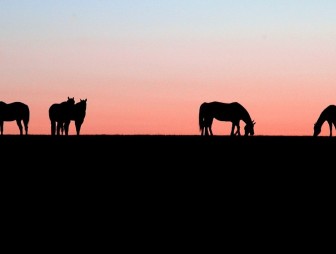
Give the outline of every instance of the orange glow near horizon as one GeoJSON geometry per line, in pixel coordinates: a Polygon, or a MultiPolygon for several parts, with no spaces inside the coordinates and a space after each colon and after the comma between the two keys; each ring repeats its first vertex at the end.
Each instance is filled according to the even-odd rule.
{"type": "MultiPolygon", "coordinates": [[[[118,1],[45,1],[41,2],[13,0],[3,4],[0,13],[0,24],[4,27],[0,44],[0,100],[5,102],[22,101],[30,106],[31,116],[28,134],[50,135],[48,112],[50,105],[74,96],[76,101],[87,98],[87,114],[81,130],[81,135],[131,135],[135,134],[154,135],[200,135],[198,124],[198,112],[200,103],[214,101],[229,102],[238,101],[245,107],[256,122],[254,135],[313,136],[313,126],[323,109],[331,104],[336,104],[336,73],[334,69],[336,62],[336,45],[334,12],[329,11],[336,9],[336,2],[326,1],[324,6],[311,1],[303,8],[300,1],[292,0],[270,5],[267,1],[247,2],[243,5],[237,1],[162,1],[160,5],[151,3],[144,4],[128,0],[118,1]]],[[[231,123],[214,120],[213,135],[230,135],[231,123]]],[[[18,134],[19,130],[15,122],[4,122],[4,134],[18,134]]],[[[322,129],[321,136],[330,135],[326,122],[322,129]]],[[[74,122],[70,124],[70,136],[75,134],[74,122]]]]}

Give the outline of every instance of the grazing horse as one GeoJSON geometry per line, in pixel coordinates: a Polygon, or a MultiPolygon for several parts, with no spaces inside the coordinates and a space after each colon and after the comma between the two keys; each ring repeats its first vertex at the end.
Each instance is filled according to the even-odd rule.
{"type": "Polygon", "coordinates": [[[240,136],[240,119],[246,123],[244,130],[245,130],[245,136],[251,135],[252,137],[254,134],[254,128],[255,122],[251,118],[248,112],[242,105],[237,102],[226,103],[214,101],[212,102],[206,102],[202,103],[199,109],[199,127],[201,131],[201,136],[206,135],[204,136],[213,135],[212,128],[213,119],[216,119],[220,121],[228,121],[232,122],[232,126],[230,135],[233,136],[237,135],[240,136]],[[237,129],[235,133],[235,128],[237,129]]]}
{"type": "Polygon", "coordinates": [[[86,115],[87,99],[80,99],[80,101],[76,103],[72,109],[70,116],[70,118],[64,122],[64,129],[65,135],[68,135],[69,127],[71,120],[75,121],[76,135],[80,135],[80,130],[83,123],[86,115]]]}
{"type": "Polygon", "coordinates": [[[28,126],[30,115],[30,111],[28,105],[25,104],[21,102],[16,102],[8,103],[8,104],[2,101],[0,101],[0,134],[3,135],[4,125],[4,121],[16,121],[17,125],[18,126],[20,131],[20,135],[23,135],[23,128],[22,123],[23,123],[26,136],[28,133],[28,126]]]}
{"type": "Polygon", "coordinates": [[[324,122],[327,121],[329,126],[329,136],[332,137],[332,126],[333,124],[336,129],[336,105],[329,105],[322,111],[315,124],[314,125],[314,129],[313,136],[315,137],[319,135],[321,131],[321,128],[324,122]]]}
{"type": "Polygon", "coordinates": [[[60,131],[61,131],[65,122],[70,121],[71,113],[75,103],[74,97],[72,98],[68,97],[67,101],[64,101],[60,103],[55,103],[50,106],[49,111],[49,117],[51,125],[51,135],[60,135],[60,131]]]}

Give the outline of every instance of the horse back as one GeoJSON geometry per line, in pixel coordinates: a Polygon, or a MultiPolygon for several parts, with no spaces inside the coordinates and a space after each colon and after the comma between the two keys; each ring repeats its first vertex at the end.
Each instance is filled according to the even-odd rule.
{"type": "Polygon", "coordinates": [[[321,117],[327,120],[334,121],[336,121],[336,105],[330,105],[324,109],[321,114],[321,117]]]}
{"type": "Polygon", "coordinates": [[[24,103],[20,102],[12,102],[12,103],[5,104],[7,103],[1,103],[0,108],[0,119],[4,121],[8,121],[21,120],[29,121],[29,115],[30,113],[28,105],[24,103]]]}
{"type": "Polygon", "coordinates": [[[214,118],[215,118],[222,121],[232,121],[241,119],[244,116],[246,112],[245,108],[239,103],[237,102],[227,103],[214,101],[214,102],[209,103],[207,104],[209,109],[209,114],[212,114],[214,118]]]}

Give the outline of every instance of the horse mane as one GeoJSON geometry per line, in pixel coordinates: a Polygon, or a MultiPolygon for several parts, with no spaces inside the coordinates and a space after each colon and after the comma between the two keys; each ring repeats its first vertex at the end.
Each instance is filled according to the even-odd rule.
{"type": "Polygon", "coordinates": [[[330,117],[331,119],[332,110],[335,110],[336,113],[336,105],[330,104],[332,105],[327,106],[320,114],[317,120],[314,125],[315,126],[319,128],[321,128],[324,122],[328,120],[330,117]]]}
{"type": "Polygon", "coordinates": [[[240,107],[241,110],[243,114],[242,115],[242,120],[247,124],[253,124],[253,121],[248,111],[244,106],[237,102],[233,102],[230,104],[235,104],[239,107],[240,107]]]}
{"type": "Polygon", "coordinates": [[[336,105],[331,104],[324,109],[323,110],[320,114],[317,120],[314,124],[314,131],[313,136],[317,136],[320,134],[322,126],[326,120],[327,121],[328,121],[330,132],[329,136],[331,137],[332,135],[332,125],[333,123],[336,129],[336,105]]]}
{"type": "Polygon", "coordinates": [[[321,128],[323,124],[326,120],[326,119],[323,114],[323,111],[319,116],[316,122],[314,123],[314,127],[321,128]]]}

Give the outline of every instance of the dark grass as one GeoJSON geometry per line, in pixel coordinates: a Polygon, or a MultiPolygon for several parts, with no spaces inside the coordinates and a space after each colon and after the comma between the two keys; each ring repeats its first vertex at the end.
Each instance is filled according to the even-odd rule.
{"type": "Polygon", "coordinates": [[[149,157],[152,152],[159,154],[159,151],[163,151],[167,156],[176,156],[183,150],[186,156],[210,151],[217,153],[240,153],[246,150],[255,155],[257,161],[260,153],[272,150],[288,155],[294,151],[301,152],[308,152],[312,150],[320,150],[327,151],[335,146],[336,142],[336,137],[331,137],[291,136],[258,136],[240,137],[220,136],[204,137],[193,135],[85,135],[77,136],[73,135],[65,136],[35,135],[20,136],[18,135],[2,135],[0,139],[2,146],[2,152],[6,152],[7,147],[11,151],[15,150],[19,151],[32,149],[38,152],[44,152],[48,151],[53,152],[72,151],[73,153],[85,151],[95,156],[101,153],[106,153],[110,152],[120,154],[127,156],[132,156],[139,154],[149,157]]]}
{"type": "Polygon", "coordinates": [[[159,167],[172,166],[171,170],[178,169],[188,169],[181,166],[188,166],[194,168],[204,167],[210,170],[210,165],[225,169],[232,163],[232,167],[242,169],[246,166],[252,166],[256,169],[265,164],[276,166],[276,159],[293,164],[302,159],[304,163],[314,159],[321,163],[333,161],[336,147],[336,137],[284,136],[257,136],[241,137],[219,136],[205,137],[189,135],[87,135],[76,136],[74,135],[64,136],[34,135],[23,136],[14,135],[4,135],[0,137],[1,151],[4,160],[11,160],[15,157],[17,162],[42,164],[69,165],[88,166],[92,163],[92,167],[105,164],[105,168],[117,163],[122,163],[118,166],[124,168],[148,167],[156,165],[159,167]]]}
{"type": "Polygon", "coordinates": [[[56,230],[69,237],[75,234],[90,242],[97,241],[99,246],[107,246],[110,241],[107,237],[111,232],[116,246],[128,247],[130,242],[137,245],[137,249],[148,248],[155,242],[162,246],[173,246],[178,243],[182,248],[188,245],[198,246],[189,239],[202,240],[210,236],[216,239],[223,233],[229,234],[234,241],[239,239],[245,242],[255,239],[252,244],[263,247],[265,242],[284,247],[292,243],[300,245],[297,235],[308,237],[324,231],[320,225],[327,225],[332,218],[335,177],[336,137],[310,137],[264,136],[242,137],[216,136],[211,137],[167,135],[104,135],[60,136],[38,135],[2,135],[0,139],[1,148],[2,204],[5,218],[10,218],[12,225],[18,225],[48,233],[38,239],[46,239],[56,230]]]}
{"type": "Polygon", "coordinates": [[[0,137],[1,147],[1,157],[4,174],[9,174],[12,179],[23,186],[30,184],[48,189],[52,186],[57,189],[89,190],[93,192],[100,190],[102,197],[112,189],[119,193],[129,191],[135,194],[145,191],[152,194],[181,192],[185,195],[206,192],[210,192],[215,196],[225,190],[228,194],[243,193],[247,195],[254,192],[264,195],[302,191],[320,191],[333,186],[336,154],[336,137],[280,136],[264,136],[242,137],[216,136],[211,137],[168,135],[109,135],[53,136],[45,135],[11,136],[5,135],[0,137]]]}
{"type": "Polygon", "coordinates": [[[312,185],[324,187],[322,183],[330,181],[334,179],[336,151],[336,137],[282,136],[264,136],[242,137],[216,136],[211,137],[168,135],[97,135],[65,136],[31,135],[26,136],[12,135],[4,135],[0,137],[1,151],[2,172],[12,174],[25,181],[34,182],[38,184],[48,184],[92,187],[97,188],[124,185],[134,189],[152,187],[160,188],[164,186],[172,190],[180,188],[199,188],[203,186],[209,188],[223,187],[233,185],[241,186],[241,189],[265,187],[290,187],[312,185]]]}
{"type": "Polygon", "coordinates": [[[315,170],[324,171],[330,170],[335,163],[336,149],[336,137],[286,136],[256,136],[242,137],[218,136],[206,137],[189,135],[84,135],[78,136],[74,135],[64,136],[36,135],[21,136],[17,135],[4,135],[0,137],[2,160],[3,164],[15,167],[19,169],[32,168],[46,172],[65,172],[69,174],[79,172],[90,172],[94,174],[127,174],[127,172],[134,174],[157,174],[163,176],[167,174],[194,175],[198,173],[210,176],[212,174],[226,174],[237,175],[241,173],[245,175],[263,173],[261,174],[292,173],[303,172],[315,170]]]}

